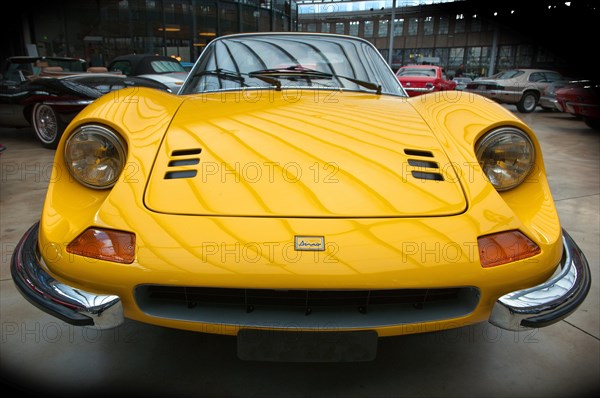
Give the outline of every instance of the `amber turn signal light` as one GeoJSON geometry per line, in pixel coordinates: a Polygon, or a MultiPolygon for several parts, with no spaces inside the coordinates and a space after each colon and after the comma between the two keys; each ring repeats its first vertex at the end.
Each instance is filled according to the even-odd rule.
{"type": "Polygon", "coordinates": [[[480,260],[482,267],[486,268],[500,265],[528,258],[538,254],[542,251],[537,244],[532,241],[519,231],[514,230],[490,235],[483,236],[478,238],[478,244],[480,260]]]}
{"type": "Polygon", "coordinates": [[[98,228],[89,228],[67,245],[67,252],[87,257],[121,263],[129,264],[133,262],[135,257],[135,243],[136,239],[135,234],[129,232],[98,228]]]}

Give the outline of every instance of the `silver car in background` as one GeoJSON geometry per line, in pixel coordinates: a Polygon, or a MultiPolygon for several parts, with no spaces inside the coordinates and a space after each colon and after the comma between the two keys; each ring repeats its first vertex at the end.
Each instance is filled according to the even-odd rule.
{"type": "Polygon", "coordinates": [[[491,99],[499,103],[515,104],[519,112],[526,113],[534,111],[538,104],[544,90],[550,83],[564,79],[560,73],[554,71],[541,69],[511,69],[487,78],[476,80],[466,85],[465,91],[473,92],[491,99]]]}

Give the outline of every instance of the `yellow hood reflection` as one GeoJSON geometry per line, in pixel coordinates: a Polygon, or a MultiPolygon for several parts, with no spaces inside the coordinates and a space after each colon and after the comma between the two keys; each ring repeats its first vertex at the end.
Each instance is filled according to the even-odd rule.
{"type": "Polygon", "coordinates": [[[467,206],[464,194],[453,167],[426,123],[403,98],[377,96],[377,100],[370,94],[299,91],[293,93],[266,91],[261,95],[248,96],[240,92],[207,94],[187,100],[178,111],[159,150],[145,193],[145,205],[153,211],[171,214],[288,217],[387,217],[444,216],[462,213],[467,206]]]}

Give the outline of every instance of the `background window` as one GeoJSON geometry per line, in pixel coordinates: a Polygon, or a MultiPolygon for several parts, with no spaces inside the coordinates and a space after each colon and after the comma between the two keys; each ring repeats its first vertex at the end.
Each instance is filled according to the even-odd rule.
{"type": "Polygon", "coordinates": [[[517,59],[516,64],[520,67],[531,67],[533,59],[532,53],[533,55],[533,50],[531,46],[527,45],[519,45],[517,49],[517,59]]]}
{"type": "Polygon", "coordinates": [[[404,25],[404,19],[402,18],[398,19],[394,19],[394,36],[401,36],[403,35],[404,25]]]}
{"type": "Polygon", "coordinates": [[[498,50],[498,57],[497,64],[499,70],[512,69],[514,64],[514,50],[512,46],[500,46],[498,50]]]}
{"type": "Polygon", "coordinates": [[[439,58],[440,60],[439,65],[444,67],[448,65],[449,63],[449,52],[450,52],[449,48],[436,48],[434,51],[433,56],[439,58]]]}
{"type": "Polygon", "coordinates": [[[472,19],[471,20],[471,24],[470,31],[473,32],[481,32],[482,25],[481,20],[477,15],[473,15],[472,19]]]}
{"type": "Polygon", "coordinates": [[[449,58],[449,63],[448,67],[452,69],[456,69],[457,68],[462,64],[464,63],[464,48],[460,47],[462,48],[452,48],[450,49],[449,58]]]}
{"type": "Polygon", "coordinates": [[[389,20],[380,20],[378,26],[378,37],[387,37],[388,33],[389,20]]]}
{"type": "Polygon", "coordinates": [[[433,17],[425,17],[424,21],[423,30],[424,35],[433,35],[434,21],[433,17]]]}
{"type": "Polygon", "coordinates": [[[411,36],[417,35],[418,33],[419,18],[409,18],[408,22],[408,35],[411,36]]]}
{"type": "Polygon", "coordinates": [[[364,21],[364,37],[373,37],[373,21],[364,21]]]}
{"type": "Polygon", "coordinates": [[[439,17],[438,34],[448,34],[449,30],[449,18],[445,16],[441,16],[439,17]]]}
{"type": "Polygon", "coordinates": [[[454,34],[455,33],[464,33],[465,31],[465,18],[463,14],[457,14],[455,20],[454,34]]]}

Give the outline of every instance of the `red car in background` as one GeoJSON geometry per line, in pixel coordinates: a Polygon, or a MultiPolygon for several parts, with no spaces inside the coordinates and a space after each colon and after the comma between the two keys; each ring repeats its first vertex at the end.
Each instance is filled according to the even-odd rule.
{"type": "Polygon", "coordinates": [[[456,83],[448,79],[445,72],[442,67],[431,65],[412,65],[408,66],[404,66],[398,69],[396,76],[410,97],[436,91],[454,90],[456,87],[456,83]]]}
{"type": "Polygon", "coordinates": [[[556,105],[561,111],[566,112],[583,119],[586,124],[593,129],[600,130],[600,81],[580,81],[575,84],[570,86],[558,89],[555,93],[557,102],[556,105]]]}

